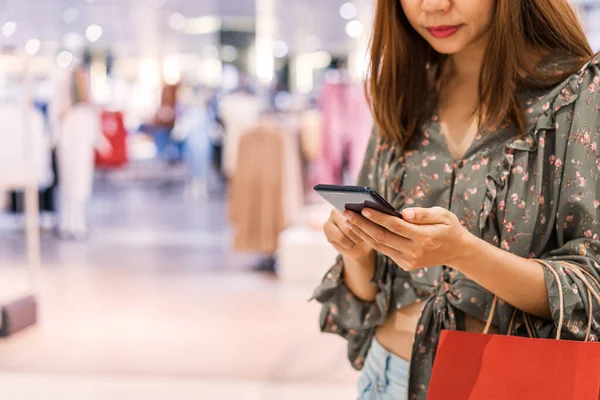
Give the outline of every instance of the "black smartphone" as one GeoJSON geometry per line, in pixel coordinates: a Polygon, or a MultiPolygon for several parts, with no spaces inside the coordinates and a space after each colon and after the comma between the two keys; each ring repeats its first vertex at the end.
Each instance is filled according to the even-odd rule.
{"type": "Polygon", "coordinates": [[[373,189],[369,187],[359,186],[320,185],[314,187],[315,191],[335,208],[341,211],[349,210],[361,214],[364,208],[370,208],[392,216],[401,218],[401,214],[380,195],[373,189]]]}

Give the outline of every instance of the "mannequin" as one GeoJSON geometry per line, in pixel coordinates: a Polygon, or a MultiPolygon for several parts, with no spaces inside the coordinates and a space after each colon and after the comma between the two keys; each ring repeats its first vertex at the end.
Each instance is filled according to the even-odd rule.
{"type": "Polygon", "coordinates": [[[99,112],[90,104],[90,98],[87,74],[83,68],[78,67],[73,72],[68,89],[70,94],[68,103],[61,107],[60,123],[57,141],[58,167],[60,178],[60,209],[59,234],[61,238],[81,240],[87,236],[86,207],[92,193],[95,153],[95,149],[106,155],[110,155],[110,145],[101,132],[99,112]]]}

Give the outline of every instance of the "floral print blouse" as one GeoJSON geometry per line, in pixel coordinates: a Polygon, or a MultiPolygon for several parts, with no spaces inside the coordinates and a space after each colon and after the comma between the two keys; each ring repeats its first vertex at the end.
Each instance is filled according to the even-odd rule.
{"type": "MultiPolygon", "coordinates": [[[[422,134],[414,138],[404,150],[374,134],[369,144],[359,184],[373,187],[399,210],[408,207],[444,207],[456,214],[462,225],[472,233],[492,244],[519,256],[544,260],[558,273],[564,289],[565,317],[562,339],[584,341],[591,304],[585,286],[578,277],[562,268],[557,260],[567,260],[585,269],[596,279],[600,279],[600,228],[600,57],[596,57],[568,79],[554,88],[532,92],[520,91],[527,118],[526,136],[518,136],[510,125],[479,133],[462,160],[452,160],[436,113],[425,125],[422,134]]],[[[353,368],[362,368],[377,326],[383,324],[389,312],[417,302],[425,302],[415,337],[411,361],[409,388],[409,399],[425,399],[441,329],[461,330],[464,314],[486,322],[495,295],[457,271],[442,266],[406,273],[385,256],[378,254],[376,271],[373,282],[380,290],[374,302],[365,302],[355,297],[344,283],[342,257],[326,275],[313,297],[323,305],[320,320],[322,331],[339,334],[348,341],[348,355],[353,368]]],[[[555,338],[559,320],[559,289],[553,273],[544,271],[554,321],[528,316],[502,300],[498,302],[493,322],[505,335],[528,336],[528,331],[538,338],[555,338]],[[514,316],[513,329],[508,333],[510,321],[514,316]]],[[[597,341],[600,334],[600,304],[595,304],[592,316],[590,341],[597,341]]],[[[560,65],[554,62],[553,68],[560,69],[560,65]]]]}

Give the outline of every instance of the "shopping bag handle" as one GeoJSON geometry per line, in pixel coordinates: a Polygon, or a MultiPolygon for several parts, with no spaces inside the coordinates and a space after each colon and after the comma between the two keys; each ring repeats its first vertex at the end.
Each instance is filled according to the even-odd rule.
{"type": "MultiPolygon", "coordinates": [[[[494,296],[487,321],[484,329],[482,334],[488,334],[492,324],[494,315],[495,315],[495,310],[497,306],[498,298],[497,296],[494,296]]],[[[534,337],[533,330],[533,324],[530,320],[529,315],[524,313],[524,317],[525,325],[527,329],[529,337],[532,338],[534,337]]],[[[507,336],[510,336],[513,328],[515,318],[518,310],[515,308],[512,315],[507,332],[507,336]]]]}
{"type": "MultiPolygon", "coordinates": [[[[593,309],[592,296],[600,303],[600,296],[588,280],[588,277],[600,290],[600,283],[593,275],[583,268],[575,264],[565,261],[556,261],[565,269],[574,273],[582,282],[586,287],[588,295],[589,312],[588,313],[588,323],[585,340],[587,343],[591,333],[591,326],[593,314],[593,309]]],[[[558,273],[550,264],[543,260],[534,259],[553,274],[559,287],[559,323],[557,331],[556,339],[560,341],[564,320],[564,302],[563,287],[558,273]]],[[[492,324],[498,300],[498,296],[494,296],[487,321],[483,333],[488,334],[492,324]]],[[[525,325],[528,331],[529,336],[533,338],[533,325],[528,315],[524,313],[525,325]]],[[[507,335],[511,334],[512,329],[516,315],[517,310],[516,307],[510,321],[507,335]]]]}

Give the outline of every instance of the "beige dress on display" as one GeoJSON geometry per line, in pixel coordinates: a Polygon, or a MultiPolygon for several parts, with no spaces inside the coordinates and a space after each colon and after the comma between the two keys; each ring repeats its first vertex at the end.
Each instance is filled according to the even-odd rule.
{"type": "Polygon", "coordinates": [[[263,118],[255,127],[241,136],[236,170],[231,183],[230,194],[230,218],[235,227],[234,248],[238,251],[260,252],[272,255],[277,248],[280,233],[293,223],[299,215],[302,204],[302,196],[301,177],[298,152],[298,147],[291,136],[283,132],[279,124],[269,118],[263,118]]]}

